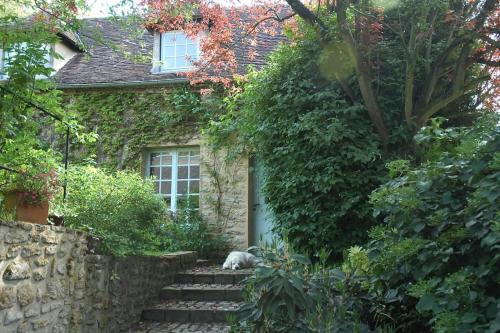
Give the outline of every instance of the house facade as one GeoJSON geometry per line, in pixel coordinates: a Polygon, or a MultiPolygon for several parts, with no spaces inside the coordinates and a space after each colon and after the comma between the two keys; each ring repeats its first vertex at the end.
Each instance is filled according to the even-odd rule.
{"type": "MultiPolygon", "coordinates": [[[[174,117],[175,111],[169,111],[168,96],[180,88],[191,89],[186,78],[178,73],[195,70],[192,61],[202,56],[200,52],[200,37],[196,40],[189,39],[182,31],[169,31],[162,33],[144,30],[140,36],[130,37],[129,33],[109,19],[87,19],[88,29],[100,31],[102,35],[100,42],[86,38],[84,32],[79,36],[88,47],[85,52],[70,45],[64,37],[55,47],[63,58],[55,69],[54,79],[59,89],[64,92],[67,108],[88,130],[99,134],[91,154],[73,145],[73,153],[90,156],[99,164],[118,169],[135,169],[154,181],[157,194],[165,200],[171,212],[175,213],[187,206],[197,209],[206,221],[217,226],[228,237],[235,249],[244,250],[250,246],[257,245],[261,236],[269,238],[270,223],[263,200],[259,192],[260,174],[258,166],[246,156],[227,158],[226,152],[212,149],[201,133],[195,119],[178,122],[175,128],[163,118],[174,117]]],[[[235,46],[239,69],[242,74],[249,65],[262,66],[268,53],[279,43],[279,37],[264,36],[268,41],[255,58],[249,59],[245,47],[235,46]]]]}

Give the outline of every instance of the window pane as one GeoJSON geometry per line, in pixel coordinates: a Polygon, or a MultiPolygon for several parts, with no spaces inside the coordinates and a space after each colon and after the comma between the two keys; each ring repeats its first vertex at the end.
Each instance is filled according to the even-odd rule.
{"type": "Polygon", "coordinates": [[[190,181],[189,193],[191,194],[195,193],[193,194],[199,193],[199,181],[197,180],[193,181],[190,181]]]}
{"type": "Polygon", "coordinates": [[[169,57],[174,57],[175,55],[175,47],[173,46],[167,46],[163,49],[162,54],[162,58],[169,57]]]}
{"type": "Polygon", "coordinates": [[[165,66],[167,68],[173,68],[175,65],[175,58],[166,58],[162,60],[163,62],[163,66],[165,66]]]}
{"type": "Polygon", "coordinates": [[[184,45],[177,45],[176,48],[175,56],[177,57],[184,58],[186,54],[186,46],[184,45]]]}
{"type": "Polygon", "coordinates": [[[178,179],[188,179],[188,167],[186,166],[179,166],[178,169],[178,179]]]}
{"type": "Polygon", "coordinates": [[[150,165],[159,165],[160,163],[160,155],[157,153],[151,153],[150,158],[150,165]]]}
{"type": "Polygon", "coordinates": [[[175,44],[178,45],[185,45],[186,43],[186,37],[184,33],[176,33],[175,36],[175,44]]]}
{"type": "Polygon", "coordinates": [[[178,181],[177,184],[177,194],[187,194],[188,192],[188,181],[178,181]]]}
{"type": "Polygon", "coordinates": [[[187,165],[189,161],[189,159],[188,152],[182,152],[183,155],[182,156],[180,151],[179,153],[178,160],[178,164],[181,165],[187,165]]]}
{"type": "Polygon", "coordinates": [[[154,187],[155,193],[159,193],[159,186],[160,182],[154,182],[154,187]]]}
{"type": "Polygon", "coordinates": [[[172,158],[171,154],[163,154],[161,160],[161,164],[164,166],[171,165],[172,163],[172,158]]]}
{"type": "Polygon", "coordinates": [[[175,34],[163,34],[163,41],[162,41],[164,45],[174,45],[175,43],[175,34]]]}
{"type": "Polygon", "coordinates": [[[192,58],[190,59],[195,59],[197,55],[197,49],[196,45],[188,45],[187,49],[187,53],[186,54],[192,58]]]}
{"type": "Polygon", "coordinates": [[[165,194],[170,195],[171,193],[171,182],[169,181],[163,181],[165,182],[161,182],[161,194],[165,194]]]}
{"type": "Polygon", "coordinates": [[[199,166],[191,166],[190,169],[190,173],[189,178],[191,179],[195,179],[199,178],[199,166]]]}
{"type": "Polygon", "coordinates": [[[197,153],[196,155],[191,155],[190,162],[191,165],[198,165],[200,162],[200,157],[197,153]]]}
{"type": "Polygon", "coordinates": [[[162,180],[171,180],[172,178],[172,168],[170,167],[163,167],[162,170],[162,180]]]}
{"type": "Polygon", "coordinates": [[[188,197],[186,196],[178,196],[177,199],[177,210],[184,209],[188,208],[188,197]]]}
{"type": "Polygon", "coordinates": [[[175,67],[177,68],[181,68],[186,67],[187,62],[186,61],[185,57],[183,56],[181,56],[175,59],[175,67]]]}
{"type": "Polygon", "coordinates": [[[150,170],[150,177],[157,179],[160,179],[160,168],[158,167],[151,167],[150,170]]]}

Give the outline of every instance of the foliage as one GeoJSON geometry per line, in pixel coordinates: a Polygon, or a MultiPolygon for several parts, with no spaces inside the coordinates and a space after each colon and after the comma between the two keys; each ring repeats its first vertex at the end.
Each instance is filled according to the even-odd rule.
{"type": "Polygon", "coordinates": [[[479,121],[475,128],[450,131],[437,128],[424,128],[418,138],[424,148],[423,155],[429,159],[419,167],[401,169],[397,176],[372,194],[371,200],[375,208],[375,214],[385,215],[385,225],[372,229],[369,250],[373,271],[372,286],[381,290],[391,290],[399,301],[388,305],[394,321],[400,331],[428,331],[430,326],[437,332],[497,332],[500,328],[500,295],[499,291],[500,271],[500,199],[500,131],[498,114],[490,114],[479,121]]]}
{"type": "Polygon", "coordinates": [[[114,169],[131,169],[140,170],[141,154],[144,148],[151,145],[172,142],[183,143],[199,133],[199,129],[212,117],[220,111],[213,101],[214,97],[202,100],[198,93],[186,87],[181,87],[176,89],[142,92],[133,91],[107,92],[82,92],[68,97],[68,112],[80,123],[84,126],[86,132],[95,134],[96,140],[79,146],[73,143],[73,151],[77,152],[71,159],[78,161],[95,160],[98,165],[114,169]]]}
{"type": "Polygon", "coordinates": [[[0,191],[4,194],[11,192],[18,193],[24,202],[31,204],[38,204],[47,201],[51,201],[56,193],[59,189],[58,173],[57,173],[59,157],[55,152],[31,148],[22,147],[22,150],[11,145],[9,150],[4,151],[0,158],[0,165],[8,165],[14,172],[3,170],[0,171],[0,191]]]}
{"type": "Polygon", "coordinates": [[[213,226],[204,221],[198,211],[187,209],[176,213],[165,227],[161,247],[173,251],[188,250],[193,251],[197,251],[199,257],[209,259],[222,259],[227,253],[230,247],[227,237],[213,226]]]}
{"type": "Polygon", "coordinates": [[[47,64],[47,57],[60,58],[53,48],[47,46],[53,45],[59,38],[57,34],[62,31],[68,33],[76,31],[80,25],[77,14],[80,9],[85,8],[85,0],[32,1],[24,0],[15,1],[9,0],[0,4],[0,47],[3,59],[0,71],[0,77],[3,81],[0,87],[0,152],[9,143],[20,135],[30,135],[35,138],[41,124],[45,123],[41,118],[40,108],[62,118],[63,113],[60,104],[60,93],[55,89],[55,85],[48,78],[55,72],[47,64]],[[29,17],[22,15],[37,13],[29,17]]]}
{"type": "MultiPolygon", "coordinates": [[[[327,41],[312,28],[307,19],[298,23],[295,30],[301,33],[289,34],[293,45],[284,45],[269,59],[266,67],[258,73],[251,73],[227,100],[229,113],[212,122],[208,130],[216,147],[226,145],[237,153],[248,152],[263,162],[265,174],[264,195],[275,220],[275,231],[288,237],[297,250],[311,254],[324,247],[332,250],[333,259],[340,259],[343,250],[356,243],[361,244],[367,237],[366,230],[377,221],[371,215],[367,197],[387,177],[383,165],[395,158],[408,158],[414,161],[420,158],[413,137],[414,131],[428,121],[432,122],[438,111],[426,113],[426,104],[441,104],[439,112],[453,119],[445,126],[462,125],[479,115],[475,106],[480,99],[478,95],[466,94],[466,98],[449,100],[443,104],[439,101],[454,86],[463,97],[463,90],[454,83],[438,78],[433,87],[425,87],[429,82],[428,67],[441,73],[441,62],[458,62],[459,53],[446,50],[449,36],[456,36],[440,20],[450,5],[431,2],[401,2],[380,15],[384,27],[373,31],[360,31],[360,36],[370,37],[357,60],[350,59],[351,46],[344,44],[342,28],[338,24],[340,12],[318,11],[321,20],[331,35],[327,41]],[[408,51],[405,47],[407,35],[397,32],[423,29],[431,13],[436,16],[433,27],[438,30],[428,41],[426,59],[422,54],[427,35],[422,35],[418,40],[419,45],[415,51],[418,56],[411,75],[413,89],[406,88],[407,81],[408,51]],[[376,69],[377,77],[369,77],[363,85],[352,78],[353,73],[359,74],[358,61],[371,63],[366,75],[376,69]],[[376,90],[377,98],[368,106],[364,90],[376,90]],[[383,130],[376,124],[372,113],[382,110],[383,130]],[[431,89],[429,99],[424,102],[417,102],[427,89],[431,89]],[[383,134],[384,130],[390,133],[389,144],[383,134]],[[446,53],[445,60],[441,59],[440,51],[446,53]]],[[[474,81],[482,76],[472,65],[463,74],[466,80],[474,81]]],[[[354,10],[376,10],[372,8],[358,8],[354,4],[346,10],[362,25],[366,24],[354,10]]],[[[378,19],[365,18],[375,24],[378,19]]]]}
{"type": "Polygon", "coordinates": [[[264,195],[273,215],[275,231],[286,236],[297,251],[313,255],[322,248],[332,251],[332,259],[340,260],[344,250],[354,244],[363,242],[366,238],[366,230],[374,223],[367,195],[381,183],[384,175],[381,144],[361,105],[349,103],[344,97],[339,86],[335,83],[324,79],[318,70],[317,53],[320,48],[314,40],[305,39],[300,41],[293,47],[283,47],[272,56],[265,70],[252,74],[243,86],[243,91],[228,99],[229,113],[218,122],[213,122],[208,131],[216,147],[225,144],[240,153],[244,151],[255,154],[262,163],[265,171],[264,195]]]}
{"type": "MultiPolygon", "coordinates": [[[[359,263],[368,261],[367,254],[354,250],[342,269],[324,265],[328,255],[325,251],[320,256],[320,261],[313,265],[308,258],[290,251],[288,246],[280,247],[275,244],[261,249],[262,265],[257,267],[254,274],[249,280],[246,287],[247,301],[245,305],[240,311],[240,324],[233,327],[233,331],[250,332],[372,332],[367,321],[367,315],[374,299],[363,286],[367,281],[367,277],[363,272],[364,263],[359,263]]],[[[391,332],[390,328],[381,328],[374,332],[391,332]]]]}
{"type": "Polygon", "coordinates": [[[111,174],[91,166],[73,166],[67,174],[68,188],[68,196],[64,204],[59,197],[59,207],[54,208],[64,214],[64,222],[66,226],[86,231],[100,239],[98,251],[103,254],[123,255],[140,254],[146,251],[157,250],[160,241],[158,236],[165,221],[166,207],[162,199],[154,193],[153,184],[136,174],[122,171],[111,174]]]}
{"type": "Polygon", "coordinates": [[[500,155],[500,116],[486,113],[473,128],[445,130],[439,128],[440,121],[433,122],[432,128],[423,128],[418,137],[425,160],[422,165],[415,167],[408,161],[394,161],[388,165],[392,179],[375,191],[370,197],[376,213],[385,216],[385,224],[374,227],[370,232],[371,239],[366,248],[355,246],[346,250],[344,263],[338,268],[325,265],[326,252],[320,253],[318,261],[313,265],[308,258],[292,252],[288,246],[271,246],[262,250],[263,265],[257,268],[247,287],[247,303],[242,311],[239,324],[233,326],[233,331],[278,332],[405,332],[497,332],[500,324],[499,317],[500,296],[498,292],[500,248],[500,230],[498,221],[500,214],[500,155]]]}
{"type": "Polygon", "coordinates": [[[185,30],[188,35],[193,38],[206,31],[212,31],[201,43],[203,58],[197,61],[198,70],[187,74],[193,83],[205,80],[230,83],[229,75],[237,76],[241,70],[232,47],[235,43],[242,43],[248,59],[254,59],[260,50],[268,46],[261,33],[275,35],[281,33],[284,25],[299,36],[309,29],[314,31],[322,50],[318,53],[327,58],[324,69],[335,81],[339,82],[346,97],[354,103],[362,104],[385,146],[393,142],[391,136],[395,134],[390,125],[391,120],[385,112],[384,100],[394,98],[394,89],[403,88],[399,109],[400,119],[412,134],[425,124],[427,120],[439,112],[464,112],[456,104],[489,100],[488,106],[495,101],[494,94],[483,93],[489,91],[498,92],[498,45],[499,11],[498,2],[493,0],[449,1],[432,0],[418,1],[362,1],[340,0],[336,1],[254,0],[250,6],[238,7],[239,1],[226,1],[226,9],[220,3],[209,0],[153,0],[140,3],[138,11],[146,14],[144,25],[153,30],[185,30]],[[381,94],[378,83],[380,77],[385,75],[384,70],[395,58],[400,61],[390,71],[397,71],[401,85],[395,85],[389,95],[381,94]],[[297,24],[297,16],[308,26],[297,24]],[[469,100],[471,94],[477,98],[469,100]],[[383,50],[389,44],[390,50],[383,50]]]}

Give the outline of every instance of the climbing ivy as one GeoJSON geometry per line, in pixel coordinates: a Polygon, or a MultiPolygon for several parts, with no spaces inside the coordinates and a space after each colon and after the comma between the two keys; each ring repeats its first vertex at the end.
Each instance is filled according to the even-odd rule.
{"type": "Polygon", "coordinates": [[[77,161],[90,160],[95,161],[98,165],[112,169],[130,169],[141,170],[141,153],[147,146],[168,142],[182,143],[198,135],[202,126],[219,113],[220,109],[216,103],[216,97],[204,98],[197,92],[186,87],[171,89],[161,89],[142,91],[133,90],[109,91],[95,91],[72,93],[68,94],[68,112],[89,131],[97,134],[98,138],[95,142],[85,145],[74,145],[72,149],[73,159],[77,161]]]}

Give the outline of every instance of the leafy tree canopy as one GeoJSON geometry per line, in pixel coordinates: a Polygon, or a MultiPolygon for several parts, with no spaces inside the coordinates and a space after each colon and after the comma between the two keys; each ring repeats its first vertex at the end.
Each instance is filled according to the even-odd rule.
{"type": "MultiPolygon", "coordinates": [[[[203,58],[199,63],[199,72],[189,74],[194,83],[204,79],[221,80],[218,74],[236,71],[236,61],[233,46],[237,43],[258,44],[258,33],[280,33],[284,24],[297,34],[303,34],[305,30],[295,19],[299,17],[316,31],[326,61],[322,70],[340,83],[344,93],[351,102],[363,104],[384,145],[394,142],[389,116],[384,108],[382,99],[395,97],[380,95],[378,80],[388,60],[397,54],[401,61],[391,65],[399,67],[403,97],[399,109],[405,124],[413,134],[433,115],[457,108],[456,103],[472,97],[471,102],[481,103],[486,100],[490,106],[495,100],[487,93],[498,92],[498,78],[496,70],[498,63],[499,4],[494,0],[452,0],[448,1],[426,0],[377,1],[325,0],[302,2],[298,0],[275,1],[255,0],[251,6],[236,6],[240,1],[228,1],[229,9],[211,0],[148,0],[139,8],[146,17],[145,26],[158,30],[185,29],[190,37],[209,30],[208,37],[202,42],[203,58]],[[392,42],[391,53],[382,53],[379,45],[392,42]],[[236,39],[236,29],[245,31],[244,37],[236,39]]],[[[255,47],[249,47],[249,55],[254,55],[255,47]]]]}

